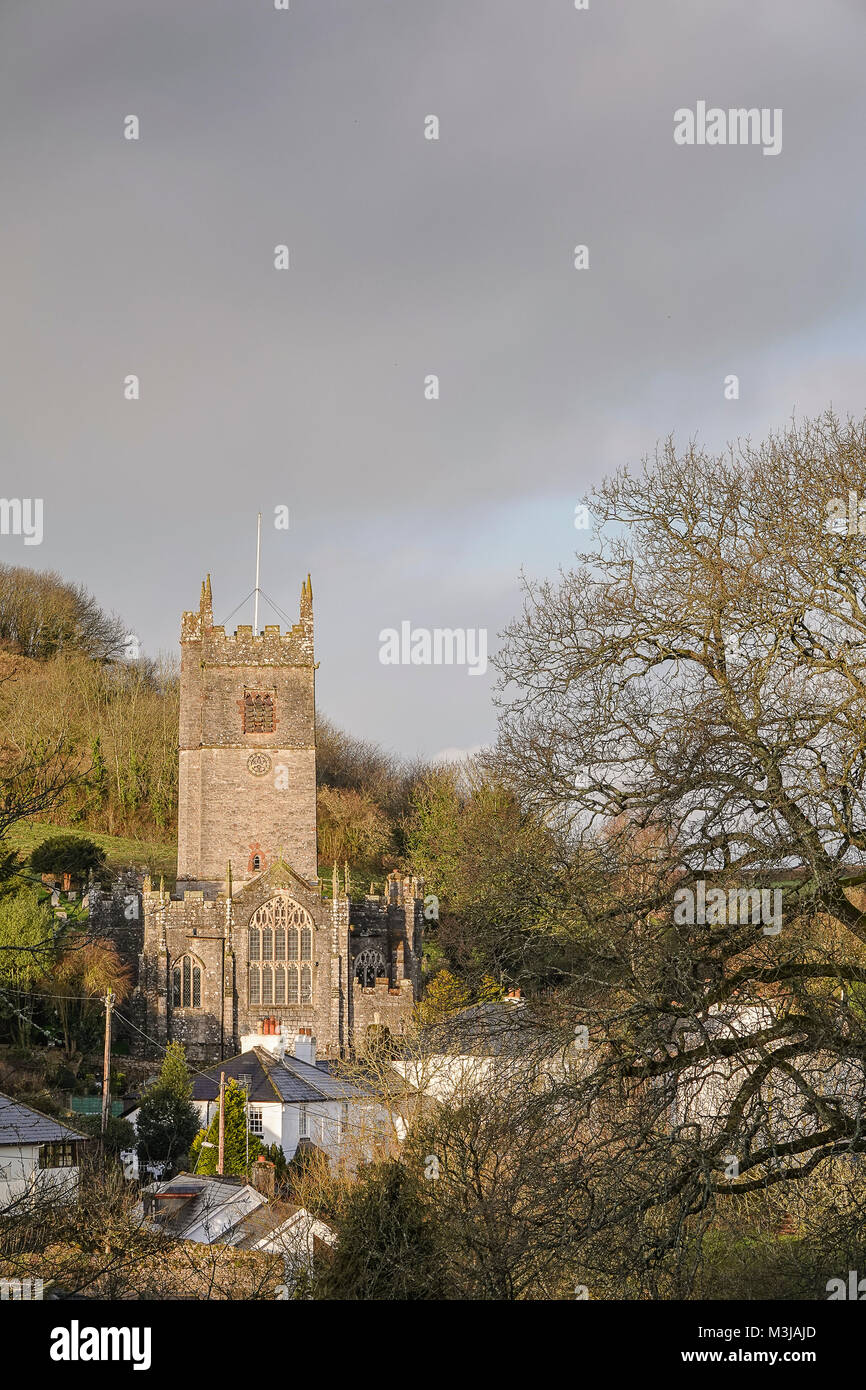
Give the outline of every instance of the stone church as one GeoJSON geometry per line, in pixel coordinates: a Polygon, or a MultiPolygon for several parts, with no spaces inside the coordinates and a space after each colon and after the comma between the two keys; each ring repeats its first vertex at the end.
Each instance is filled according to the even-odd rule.
{"type": "MultiPolygon", "coordinates": [[[[335,1058],[364,1047],[370,1038],[403,1033],[419,993],[423,915],[423,884],[393,872],[385,881],[385,894],[351,902],[345,875],[331,874],[331,897],[324,896],[318,876],[316,826],[315,674],[312,586],[308,577],[301,590],[299,621],[290,628],[238,626],[232,635],[214,624],[209,575],[197,611],[183,613],[181,636],[178,861],[177,890],[172,896],[146,878],[134,912],[125,910],[129,948],[138,935],[138,978],[134,1005],[141,1049],[148,1050],[141,1034],[156,1042],[182,1041],[190,1060],[210,1062],[239,1053],[241,1036],[280,1028],[291,1036],[311,1028],[321,1058],[335,1058]]],[[[104,898],[92,904],[93,917],[117,920],[116,908],[104,898]]]]}

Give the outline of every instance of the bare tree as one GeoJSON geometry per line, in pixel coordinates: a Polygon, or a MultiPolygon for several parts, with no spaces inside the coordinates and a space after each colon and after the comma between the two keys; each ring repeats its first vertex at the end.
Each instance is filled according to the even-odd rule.
{"type": "Polygon", "coordinates": [[[635,474],[623,469],[589,498],[598,518],[597,546],[556,582],[526,586],[525,614],[508,629],[499,662],[501,724],[494,766],[500,776],[567,841],[576,870],[569,924],[582,943],[583,959],[563,979],[563,1031],[584,1027],[592,1066],[571,1090],[569,1103],[584,1146],[577,1172],[594,1175],[584,1233],[603,1242],[608,1270],[618,1248],[623,1266],[650,1270],[683,1244],[683,1224],[703,1220],[718,1203],[808,1177],[823,1161],[866,1151],[862,1117],[866,1086],[866,917],[863,912],[866,746],[866,520],[858,509],[866,491],[866,423],[826,415],[754,445],[746,442],[719,458],[669,442],[635,474]]]}

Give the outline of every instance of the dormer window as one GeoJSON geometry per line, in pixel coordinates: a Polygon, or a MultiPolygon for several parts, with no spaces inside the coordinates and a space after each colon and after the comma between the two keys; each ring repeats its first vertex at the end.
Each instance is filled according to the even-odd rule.
{"type": "Polygon", "coordinates": [[[271,693],[246,691],[244,695],[244,733],[268,733],[273,732],[275,727],[274,712],[274,698],[271,693]]]}

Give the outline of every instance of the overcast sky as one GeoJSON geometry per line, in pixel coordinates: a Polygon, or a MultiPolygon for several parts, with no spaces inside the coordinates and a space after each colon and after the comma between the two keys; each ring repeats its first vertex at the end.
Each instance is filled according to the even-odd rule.
{"type": "MultiPolygon", "coordinates": [[[[352,732],[409,754],[473,748],[493,738],[492,680],[459,668],[380,665],[379,630],[399,625],[486,628],[494,638],[519,607],[519,573],[550,575],[584,543],[572,524],[583,491],[607,471],[638,459],[668,432],[714,446],[824,408],[864,410],[864,210],[861,148],[866,122],[866,6],[856,0],[591,0],[588,12],[562,0],[293,0],[287,13],[265,0],[0,0],[0,177],[3,193],[2,496],[44,498],[43,544],[0,535],[0,561],[61,570],[120,613],[149,653],[176,648],[182,609],[195,606],[203,573],[211,571],[217,622],[254,587],[255,512],[264,512],[262,587],[294,616],[303,576],[313,575],[321,709],[352,732]],[[757,147],[683,147],[673,141],[675,109],[708,105],[783,109],[783,150],[772,158],[757,147]],[[274,269],[274,246],[290,247],[290,270],[274,269]],[[289,506],[290,530],[273,529],[274,507],[289,506]],[[124,400],[124,378],[139,375],[140,400],[124,400]],[[574,270],[575,244],[589,246],[589,270],[574,270]],[[739,375],[740,399],[725,400],[724,378],[739,375]],[[124,117],[139,117],[140,139],[124,139],[124,117]],[[440,399],[424,399],[427,375],[439,376],[440,399]],[[439,141],[424,139],[428,115],[439,119],[439,141]]],[[[231,622],[252,621],[251,602],[231,622]]]]}

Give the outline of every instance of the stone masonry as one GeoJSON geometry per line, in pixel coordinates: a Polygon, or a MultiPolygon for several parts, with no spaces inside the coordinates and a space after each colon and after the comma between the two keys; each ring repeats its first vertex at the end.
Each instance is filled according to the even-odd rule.
{"type": "Polygon", "coordinates": [[[333,868],[330,899],[320,889],[316,850],[315,679],[312,588],[309,577],[301,589],[300,620],[286,632],[269,625],[260,634],[240,625],[232,636],[214,624],[210,576],[202,586],[199,610],[182,615],[179,762],[178,889],[174,897],[145,877],[137,899],[125,888],[110,895],[92,894],[91,915],[101,928],[139,942],[136,994],[127,1009],[139,1030],[132,1039],[142,1053],[153,1043],[181,1040],[191,1061],[209,1062],[238,1053],[242,1034],[260,1032],[260,1020],[272,1017],[290,1033],[311,1026],[323,1059],[362,1049],[371,1037],[404,1032],[419,992],[423,919],[423,882],[393,872],[385,882],[385,893],[353,904],[333,868]]]}

